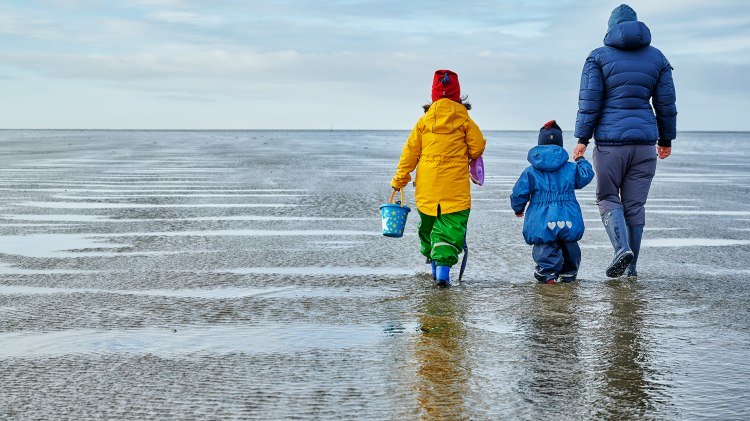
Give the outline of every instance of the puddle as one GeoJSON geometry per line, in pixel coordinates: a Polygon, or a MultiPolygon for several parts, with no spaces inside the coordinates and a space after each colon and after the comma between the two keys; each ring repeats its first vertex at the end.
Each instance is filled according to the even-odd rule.
{"type": "Polygon", "coordinates": [[[719,246],[727,246],[746,245],[750,244],[750,240],[719,239],[705,238],[671,238],[667,239],[644,239],[641,244],[646,247],[681,247],[704,246],[708,246],[712,247],[719,246]]]}
{"type": "Polygon", "coordinates": [[[16,214],[12,215],[0,215],[0,218],[7,220],[30,221],[42,221],[65,222],[97,222],[108,221],[107,217],[95,215],[81,215],[59,214],[51,214],[47,215],[39,214],[16,214]]]}
{"type": "Polygon", "coordinates": [[[67,234],[32,234],[24,236],[0,236],[0,254],[22,255],[23,256],[41,258],[56,258],[79,257],[81,253],[72,252],[68,250],[114,248],[131,247],[127,244],[104,242],[99,239],[93,238],[89,235],[67,234]]]}
{"type": "Polygon", "coordinates": [[[23,206],[43,208],[66,209],[112,209],[135,208],[276,208],[306,206],[308,205],[268,203],[239,204],[235,203],[225,204],[218,203],[196,204],[149,204],[127,203],[110,203],[88,202],[24,202],[19,205],[23,206]]]}
{"type": "Polygon", "coordinates": [[[206,289],[162,290],[157,289],[149,290],[109,290],[85,288],[57,288],[22,286],[14,286],[16,285],[4,286],[0,285],[0,294],[9,295],[37,295],[60,294],[71,294],[78,293],[101,294],[130,295],[181,298],[194,298],[217,299],[240,298],[272,294],[286,291],[291,287],[281,288],[228,288],[206,289]]]}
{"type": "Polygon", "coordinates": [[[331,249],[347,249],[355,247],[362,244],[367,244],[362,241],[315,241],[311,244],[316,244],[322,248],[331,249]]]}
{"type": "Polygon", "coordinates": [[[144,193],[201,193],[205,192],[210,193],[235,193],[258,192],[303,192],[310,191],[307,189],[212,189],[178,189],[174,188],[168,189],[158,189],[140,188],[129,185],[125,185],[120,188],[112,189],[66,188],[0,188],[0,191],[39,191],[65,193],[122,193],[124,194],[135,193],[139,194],[144,193]]]}
{"type": "MultiPolygon", "coordinates": [[[[263,323],[263,326],[179,326],[164,329],[154,328],[111,330],[70,330],[50,332],[12,332],[0,333],[0,356],[7,358],[28,358],[56,356],[75,354],[149,354],[164,357],[179,357],[198,354],[221,355],[233,353],[248,354],[294,354],[316,350],[337,350],[368,347],[376,345],[381,341],[393,337],[394,333],[383,326],[374,325],[284,324],[263,323]]],[[[415,332],[415,325],[395,333],[415,332]]]]}
{"type": "Polygon", "coordinates": [[[9,285],[0,285],[0,295],[43,295],[66,294],[107,294],[158,297],[173,298],[189,298],[218,300],[235,299],[251,297],[266,298],[340,298],[363,297],[377,297],[399,292],[399,289],[356,287],[338,288],[315,288],[296,286],[257,288],[246,287],[216,288],[181,289],[174,290],[162,289],[136,290],[111,290],[91,288],[64,288],[9,285]]]}
{"type": "Polygon", "coordinates": [[[117,273],[117,271],[84,270],[72,269],[29,269],[12,267],[9,265],[4,263],[0,263],[0,275],[71,275],[106,273],[117,273]]]}
{"type": "Polygon", "coordinates": [[[711,276],[723,275],[738,276],[750,276],[750,269],[743,269],[733,268],[719,267],[707,265],[693,264],[685,264],[684,266],[688,268],[693,273],[706,275],[711,276]]]}
{"type": "MultiPolygon", "coordinates": [[[[73,180],[51,181],[41,181],[36,178],[31,180],[2,180],[6,185],[10,182],[15,183],[30,183],[34,185],[62,186],[86,187],[98,187],[113,188],[121,186],[130,190],[142,191],[144,189],[172,189],[177,188],[184,189],[188,189],[192,187],[199,187],[207,188],[215,185],[211,182],[183,181],[178,181],[171,183],[166,183],[160,180],[158,184],[154,183],[144,184],[133,184],[132,181],[124,180],[118,182],[98,183],[91,183],[84,181],[73,180]]],[[[241,183],[237,182],[222,181],[222,185],[236,185],[241,183]]]]}
{"type": "Polygon", "coordinates": [[[332,230],[264,230],[238,229],[236,230],[205,230],[183,231],[147,232],[136,232],[101,234],[96,234],[106,237],[127,237],[150,236],[163,236],[167,237],[182,236],[242,236],[265,237],[307,236],[382,236],[382,232],[376,231],[332,230]]]}
{"type": "Polygon", "coordinates": [[[0,227],[67,227],[80,225],[78,224],[56,223],[0,223],[0,227]]]}
{"type": "MultiPolygon", "coordinates": [[[[286,216],[248,215],[220,216],[176,218],[129,219],[131,218],[115,219],[104,216],[94,215],[46,214],[22,214],[18,215],[0,215],[3,220],[34,221],[71,222],[95,222],[120,223],[167,221],[279,221],[353,221],[376,220],[379,222],[379,217],[308,217],[286,216]]],[[[13,226],[19,226],[14,223],[13,226]]]]}
{"type": "Polygon", "coordinates": [[[720,216],[750,216],[750,211],[723,211],[701,210],[673,210],[647,209],[647,213],[659,214],[680,215],[697,215],[720,216]]]}
{"type": "Polygon", "coordinates": [[[230,269],[221,272],[239,274],[266,274],[321,277],[334,276],[413,276],[416,271],[399,268],[384,268],[362,267],[254,267],[252,268],[240,268],[230,269]]]}
{"type": "Polygon", "coordinates": [[[256,194],[246,193],[240,193],[234,194],[224,193],[220,194],[216,193],[185,193],[175,194],[171,193],[155,194],[144,194],[138,193],[130,194],[126,192],[122,192],[121,194],[117,195],[87,196],[65,195],[56,195],[55,198],[75,200],[110,200],[140,198],[160,198],[164,197],[175,198],[211,198],[215,197],[222,198],[273,197],[308,197],[313,195],[305,194],[290,194],[284,193],[274,194],[260,193],[256,194]]]}
{"type": "Polygon", "coordinates": [[[653,210],[660,209],[678,209],[683,208],[681,209],[690,208],[696,208],[699,206],[691,205],[678,205],[658,204],[653,204],[647,207],[649,212],[653,210]]]}
{"type": "Polygon", "coordinates": [[[513,324],[504,323],[500,321],[496,322],[485,322],[481,323],[462,321],[462,325],[468,328],[489,332],[502,335],[506,337],[512,336],[514,335],[518,336],[524,333],[519,331],[518,327],[513,324]]]}
{"type": "Polygon", "coordinates": [[[312,217],[284,216],[247,215],[240,215],[238,216],[229,216],[201,217],[177,219],[175,220],[196,221],[353,221],[374,220],[380,222],[378,217],[312,217]]]}
{"type": "MultiPolygon", "coordinates": [[[[686,230],[690,228],[684,227],[686,228],[668,227],[663,228],[659,227],[648,227],[644,228],[644,232],[659,231],[675,231],[686,230]]],[[[598,225],[590,226],[587,225],[585,228],[586,231],[606,231],[606,228],[602,226],[600,219],[598,225]]]]}
{"type": "Polygon", "coordinates": [[[676,198],[648,198],[648,203],[655,202],[700,202],[701,200],[702,199],[698,199],[676,198]]]}
{"type": "Polygon", "coordinates": [[[193,236],[206,237],[229,236],[269,237],[312,236],[320,237],[333,236],[380,236],[381,232],[373,231],[317,230],[206,230],[202,231],[137,232],[96,234],[35,234],[20,236],[0,236],[0,254],[18,255],[37,258],[111,257],[116,256],[143,256],[167,254],[177,254],[203,252],[194,250],[148,251],[134,251],[114,252],[98,251],[90,252],[85,249],[110,249],[131,247],[132,244],[106,242],[110,238],[137,237],[182,237],[193,236]]]}
{"type": "MultiPolygon", "coordinates": [[[[717,239],[713,238],[660,238],[652,239],[644,238],[642,241],[642,247],[713,247],[750,245],[750,240],[717,239]]],[[[582,243],[580,247],[589,249],[594,248],[612,248],[611,244],[588,244],[582,243]]]]}
{"type": "Polygon", "coordinates": [[[74,257],[78,258],[83,257],[99,257],[103,258],[118,257],[141,257],[164,256],[187,254],[221,253],[221,250],[179,250],[175,251],[121,251],[103,252],[99,251],[95,252],[72,252],[68,257],[74,257]]]}

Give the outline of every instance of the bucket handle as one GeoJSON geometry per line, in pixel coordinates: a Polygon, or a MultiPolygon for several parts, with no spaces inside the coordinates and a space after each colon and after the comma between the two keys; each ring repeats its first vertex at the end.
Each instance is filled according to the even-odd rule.
{"type": "MultiPolygon", "coordinates": [[[[388,203],[392,204],[395,203],[394,200],[395,195],[397,191],[397,190],[394,189],[392,192],[388,203]]],[[[402,206],[405,204],[404,193],[403,189],[399,189],[398,191],[400,192],[401,202],[400,202],[402,206]]]]}

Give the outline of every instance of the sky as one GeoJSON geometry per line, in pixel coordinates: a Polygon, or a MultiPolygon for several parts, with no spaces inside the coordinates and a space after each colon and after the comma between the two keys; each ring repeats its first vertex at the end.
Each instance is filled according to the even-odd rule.
{"type": "MultiPolygon", "coordinates": [[[[602,45],[609,15],[619,1],[569,0],[475,0],[471,1],[371,0],[292,1],[212,0],[5,0],[0,3],[0,128],[140,129],[410,129],[422,113],[421,105],[429,101],[433,71],[446,68],[458,72],[462,90],[473,104],[472,117],[483,130],[534,130],[553,118],[566,130],[574,129],[581,69],[588,52],[602,45]]],[[[652,31],[652,43],[670,59],[677,92],[679,130],[749,130],[750,94],[750,2],[746,0],[640,0],[628,2],[652,31]]]]}

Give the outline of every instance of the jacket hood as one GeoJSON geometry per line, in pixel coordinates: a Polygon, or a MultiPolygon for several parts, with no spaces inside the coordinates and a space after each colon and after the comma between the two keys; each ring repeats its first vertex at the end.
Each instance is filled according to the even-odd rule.
{"type": "Polygon", "coordinates": [[[447,98],[443,98],[434,102],[422,118],[423,123],[434,133],[450,133],[463,124],[468,120],[468,113],[466,107],[462,104],[447,98]]]}
{"type": "Polygon", "coordinates": [[[569,156],[565,149],[556,145],[539,145],[529,150],[527,158],[528,162],[535,168],[541,171],[553,171],[558,169],[568,162],[569,156]]]}
{"type": "Polygon", "coordinates": [[[622,4],[613,10],[610,17],[608,21],[608,31],[618,24],[625,22],[632,21],[637,21],[637,15],[635,11],[629,6],[625,4],[622,4]]]}
{"type": "Polygon", "coordinates": [[[650,44],[651,40],[651,34],[649,29],[643,22],[637,21],[628,21],[614,25],[609,29],[604,39],[604,45],[624,50],[632,50],[644,47],[650,44]]]}

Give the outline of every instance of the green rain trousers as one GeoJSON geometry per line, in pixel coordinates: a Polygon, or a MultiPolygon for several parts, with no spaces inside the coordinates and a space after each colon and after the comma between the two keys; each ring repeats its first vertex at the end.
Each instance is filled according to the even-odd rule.
{"type": "Polygon", "coordinates": [[[438,266],[454,266],[458,261],[458,255],[463,249],[466,233],[468,220],[470,209],[462,211],[445,214],[441,214],[438,207],[438,217],[431,216],[418,211],[420,217],[420,221],[418,227],[418,233],[421,245],[420,250],[424,256],[433,260],[438,266]]]}

